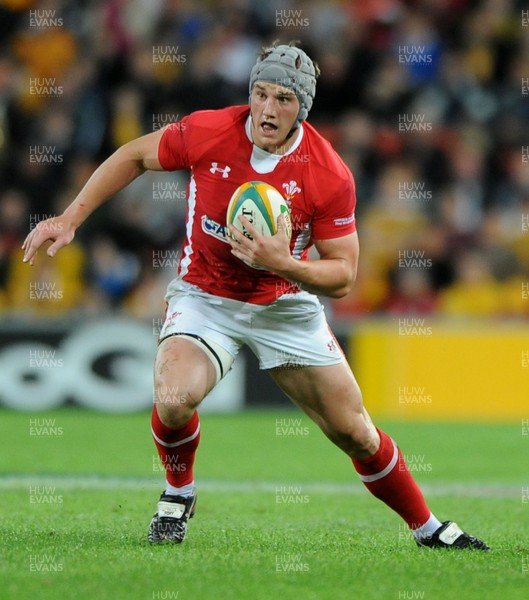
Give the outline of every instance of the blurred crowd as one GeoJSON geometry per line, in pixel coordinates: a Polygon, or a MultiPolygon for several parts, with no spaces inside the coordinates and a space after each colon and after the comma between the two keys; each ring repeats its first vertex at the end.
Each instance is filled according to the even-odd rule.
{"type": "Polygon", "coordinates": [[[162,314],[165,287],[174,274],[185,225],[187,173],[146,174],[94,213],[78,231],[75,240],[51,261],[42,254],[33,269],[21,263],[20,243],[39,220],[62,213],[100,162],[120,145],[197,110],[248,102],[248,76],[260,46],[295,39],[322,68],[310,120],[333,144],[353,172],[357,185],[357,220],[362,249],[355,292],[331,305],[335,317],[398,315],[529,316],[529,12],[523,2],[504,0],[306,0],[214,0],[199,2],[188,0],[1,0],[0,5],[0,313],[47,316],[120,310],[145,319],[162,314]]]}

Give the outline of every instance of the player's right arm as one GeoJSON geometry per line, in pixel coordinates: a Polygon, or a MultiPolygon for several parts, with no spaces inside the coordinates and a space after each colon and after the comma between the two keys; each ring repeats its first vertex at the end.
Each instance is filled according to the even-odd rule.
{"type": "Polygon", "coordinates": [[[23,261],[33,265],[37,252],[41,245],[47,241],[53,241],[47,251],[48,256],[54,256],[57,251],[72,241],[76,230],[91,213],[113,195],[118,192],[147,170],[163,170],[158,158],[158,149],[164,128],[136,139],[122,146],[97,168],[78,195],[61,215],[41,221],[27,236],[22,246],[24,253],[23,261]]]}

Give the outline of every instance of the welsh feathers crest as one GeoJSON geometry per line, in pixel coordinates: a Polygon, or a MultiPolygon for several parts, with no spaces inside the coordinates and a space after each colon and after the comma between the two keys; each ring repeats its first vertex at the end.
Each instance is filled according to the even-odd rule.
{"type": "Polygon", "coordinates": [[[285,190],[285,199],[286,199],[289,204],[294,194],[301,192],[301,188],[299,187],[298,186],[296,181],[292,180],[291,181],[287,183],[283,183],[282,186],[285,190]]]}

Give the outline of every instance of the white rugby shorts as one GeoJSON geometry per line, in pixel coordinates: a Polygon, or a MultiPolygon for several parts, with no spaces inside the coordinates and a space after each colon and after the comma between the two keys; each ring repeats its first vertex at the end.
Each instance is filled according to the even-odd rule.
{"type": "Polygon", "coordinates": [[[258,358],[261,370],[279,367],[327,366],[340,363],[346,359],[327,323],[322,305],[316,296],[305,291],[293,294],[285,294],[271,304],[261,305],[248,303],[209,294],[191,284],[177,278],[170,282],[166,293],[167,308],[164,322],[159,335],[159,342],[170,336],[181,335],[196,343],[205,350],[217,370],[217,381],[221,379],[229,370],[242,345],[246,344],[258,358]]]}

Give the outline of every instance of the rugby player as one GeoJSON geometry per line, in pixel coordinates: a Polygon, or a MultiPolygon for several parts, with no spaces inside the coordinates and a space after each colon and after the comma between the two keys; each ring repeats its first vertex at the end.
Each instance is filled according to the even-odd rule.
{"type": "Polygon", "coordinates": [[[166,471],[166,484],[149,527],[148,541],[182,543],[196,503],[193,463],[200,438],[199,404],[230,369],[242,345],[247,344],[286,395],[313,419],[326,436],[348,455],[366,489],[405,519],[419,547],[489,549],[486,543],[462,531],[453,521],[441,521],[431,512],[394,439],[374,425],[363,403],[361,392],[353,374],[328,325],[318,295],[339,298],[345,296],[354,284],[359,253],[355,216],[356,197],[353,175],[330,145],[306,120],[314,99],[318,69],[304,51],[292,44],[264,48],[250,74],[250,105],[195,112],[175,123],[124,145],[103,162],[63,214],[42,222],[30,232],[23,244],[25,262],[34,263],[38,249],[45,241],[52,241],[46,253],[51,256],[73,239],[76,230],[94,209],[146,171],[190,169],[186,236],[176,278],[168,285],[166,316],[160,335],[154,370],[155,401],[152,413],[152,435],[166,471]],[[282,192],[291,210],[290,224],[284,215],[279,219],[277,235],[261,236],[247,219],[240,218],[250,238],[226,223],[226,208],[234,191],[247,181],[264,181],[282,192]],[[310,261],[308,255],[311,245],[318,251],[319,259],[310,261]]]}

